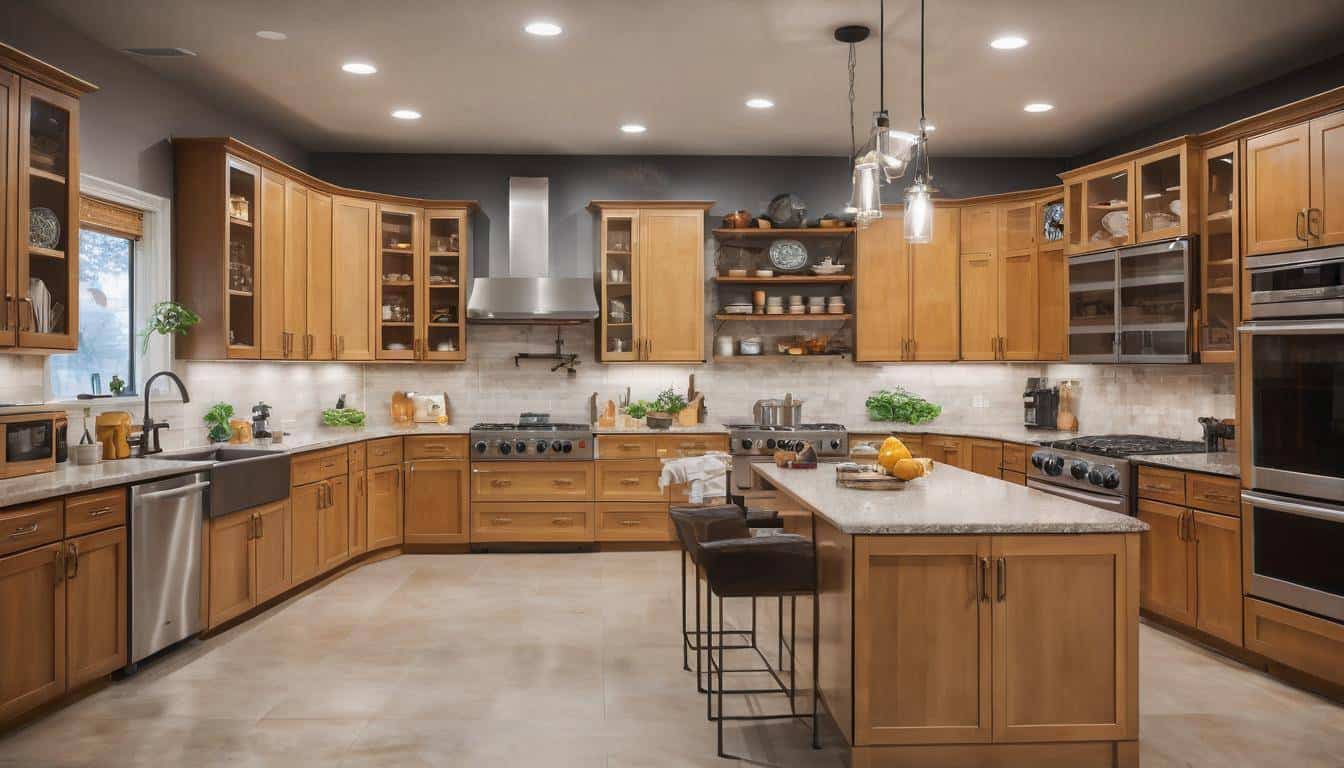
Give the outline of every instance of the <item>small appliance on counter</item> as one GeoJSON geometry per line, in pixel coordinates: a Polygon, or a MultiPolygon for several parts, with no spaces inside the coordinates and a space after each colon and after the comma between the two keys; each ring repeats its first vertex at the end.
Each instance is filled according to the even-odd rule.
{"type": "Polygon", "coordinates": [[[111,460],[129,458],[131,454],[131,449],[129,441],[132,428],[132,418],[130,413],[125,411],[105,411],[96,417],[95,428],[97,440],[102,446],[102,459],[111,460]]]}
{"type": "Polygon", "coordinates": [[[0,479],[4,479],[54,471],[61,450],[58,446],[58,433],[63,433],[67,415],[62,411],[36,411],[32,412],[18,412],[0,416],[0,433],[3,437],[3,453],[0,457],[0,479]]]}
{"type": "Polygon", "coordinates": [[[252,407],[252,431],[253,439],[264,445],[273,441],[273,435],[270,429],[271,407],[262,401],[252,407]]]}
{"type": "MultiPolygon", "coordinates": [[[[1057,429],[1060,405],[1060,390],[1056,387],[1050,387],[1046,377],[1029,377],[1023,394],[1024,414],[1024,427],[1041,429],[1057,429]]],[[[1076,428],[1076,420],[1074,420],[1074,428],[1076,428]]]]}
{"type": "Polygon", "coordinates": [[[1203,437],[1207,452],[1219,452],[1227,450],[1225,441],[1236,439],[1235,423],[1230,420],[1225,420],[1214,417],[1199,417],[1198,421],[1203,429],[1203,437]]]}

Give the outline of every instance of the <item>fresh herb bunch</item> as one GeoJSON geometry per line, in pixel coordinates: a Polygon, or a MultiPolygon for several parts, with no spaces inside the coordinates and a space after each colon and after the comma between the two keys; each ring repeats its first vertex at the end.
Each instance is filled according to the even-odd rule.
{"type": "Polygon", "coordinates": [[[658,394],[653,405],[653,410],[660,413],[675,414],[687,407],[688,403],[685,397],[676,392],[673,388],[669,387],[658,394]]]}
{"type": "Polygon", "coordinates": [[[186,335],[191,327],[200,322],[200,317],[184,306],[172,301],[166,301],[155,304],[145,328],[139,334],[142,339],[142,354],[147,354],[151,334],[156,333],[166,336],[173,334],[186,335]]]}
{"type": "Polygon", "coordinates": [[[637,400],[629,403],[625,406],[624,411],[630,417],[636,419],[644,418],[650,410],[654,410],[653,404],[645,400],[637,400]]]}
{"type": "Polygon", "coordinates": [[[220,402],[213,405],[204,415],[203,420],[209,425],[208,436],[212,442],[223,442],[229,439],[233,433],[229,423],[235,412],[233,406],[227,403],[220,402]]]}
{"type": "Polygon", "coordinates": [[[932,421],[940,415],[942,407],[897,386],[894,390],[880,390],[866,399],[865,405],[871,419],[875,421],[890,421],[917,424],[932,421]]]}
{"type": "Polygon", "coordinates": [[[323,410],[322,415],[323,423],[328,426],[344,426],[359,427],[364,425],[366,417],[365,411],[352,408],[333,408],[323,410]]]}

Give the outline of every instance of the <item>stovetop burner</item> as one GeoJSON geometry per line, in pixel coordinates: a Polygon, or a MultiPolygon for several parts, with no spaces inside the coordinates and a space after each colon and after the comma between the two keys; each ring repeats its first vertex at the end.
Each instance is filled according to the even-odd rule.
{"type": "Polygon", "coordinates": [[[480,423],[470,426],[470,431],[504,431],[537,432],[584,431],[591,431],[590,426],[585,424],[571,423],[551,423],[480,423]]]}
{"type": "Polygon", "coordinates": [[[746,423],[725,425],[731,430],[748,430],[774,432],[826,431],[845,431],[846,429],[843,425],[834,423],[816,423],[787,426],[777,425],[762,425],[746,423]]]}
{"type": "Polygon", "coordinates": [[[1139,435],[1100,435],[1081,437],[1044,443],[1047,447],[1117,458],[1140,455],[1192,453],[1202,453],[1206,451],[1204,443],[1196,441],[1185,441],[1176,439],[1139,435]]]}

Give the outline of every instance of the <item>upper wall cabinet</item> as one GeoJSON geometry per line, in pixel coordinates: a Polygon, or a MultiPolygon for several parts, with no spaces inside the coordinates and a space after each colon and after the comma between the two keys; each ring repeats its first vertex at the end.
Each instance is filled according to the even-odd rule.
{"type": "Polygon", "coordinates": [[[79,98],[97,87],[0,43],[0,180],[4,181],[0,197],[0,288],[3,292],[3,304],[0,308],[0,346],[31,352],[56,352],[76,349],[78,340],[79,206],[79,98]]]}
{"type": "Polygon", "coordinates": [[[598,214],[599,322],[596,330],[601,362],[703,362],[705,328],[704,217],[712,202],[668,201],[591,201],[588,208],[598,214]]]}
{"type": "Polygon", "coordinates": [[[1189,224],[1198,219],[1196,188],[1189,139],[1180,138],[1134,153],[1061,174],[1065,185],[1066,253],[1071,255],[1183,236],[1199,230],[1189,224]]]}
{"type": "Polygon", "coordinates": [[[472,202],[417,200],[351,191],[321,182],[233,139],[176,139],[175,298],[203,318],[188,335],[175,340],[178,358],[207,359],[460,361],[466,359],[462,289],[467,280],[472,202]]]}
{"type": "Polygon", "coordinates": [[[1337,112],[1247,139],[1244,146],[1245,170],[1245,255],[1260,255],[1344,243],[1344,112],[1337,112]]]}
{"type": "MultiPolygon", "coordinates": [[[[899,208],[885,208],[883,217],[858,233],[855,279],[855,360],[860,362],[949,361],[959,359],[960,335],[958,319],[960,306],[958,254],[964,227],[958,207],[936,206],[932,242],[912,245],[903,240],[903,211],[899,208]]],[[[970,226],[974,238],[980,222],[972,222],[970,226]]]]}

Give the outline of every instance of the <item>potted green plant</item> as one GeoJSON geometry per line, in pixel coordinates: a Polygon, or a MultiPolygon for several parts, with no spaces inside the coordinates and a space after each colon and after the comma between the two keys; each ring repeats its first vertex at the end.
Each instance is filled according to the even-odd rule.
{"type": "Polygon", "coordinates": [[[669,387],[658,394],[652,406],[652,410],[646,415],[646,424],[653,429],[666,429],[670,428],[677,414],[689,404],[686,398],[677,392],[673,388],[669,387]]]}
{"type": "Polygon", "coordinates": [[[864,403],[870,418],[874,421],[883,421],[919,424],[932,421],[941,414],[942,407],[900,387],[893,390],[880,390],[871,395],[864,403]]]}
{"type": "Polygon", "coordinates": [[[211,442],[225,442],[231,437],[232,431],[229,422],[234,414],[234,407],[227,403],[220,402],[213,405],[205,414],[203,419],[208,426],[208,437],[211,442]]]}
{"type": "Polygon", "coordinates": [[[625,427],[637,427],[644,424],[647,415],[651,408],[651,403],[644,400],[637,400],[626,404],[622,409],[622,414],[626,421],[625,427]]]}
{"type": "Polygon", "coordinates": [[[199,323],[201,318],[189,309],[182,305],[172,301],[166,301],[155,304],[145,327],[139,334],[142,339],[142,354],[147,353],[151,335],[155,333],[165,336],[169,336],[173,334],[186,335],[191,327],[199,323]]]}

